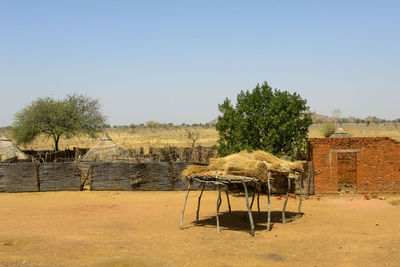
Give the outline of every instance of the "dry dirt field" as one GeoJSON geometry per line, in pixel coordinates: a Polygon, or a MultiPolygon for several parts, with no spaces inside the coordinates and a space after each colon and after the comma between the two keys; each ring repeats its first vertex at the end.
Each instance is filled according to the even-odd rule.
{"type": "MultiPolygon", "coordinates": [[[[204,192],[199,223],[194,222],[198,192],[192,192],[189,196],[183,230],[179,230],[179,218],[185,192],[63,192],[0,194],[0,266],[268,266],[400,266],[400,205],[400,195],[385,196],[385,200],[364,200],[362,196],[333,196],[313,197],[303,202],[304,217],[296,218],[295,213],[298,199],[289,199],[288,210],[291,221],[284,225],[280,221],[280,211],[283,200],[272,197],[273,227],[271,232],[266,231],[265,212],[259,218],[255,211],[256,237],[249,236],[243,195],[231,195],[233,214],[222,213],[221,217],[222,232],[217,235],[215,219],[216,192],[204,192]]],[[[226,212],[226,202],[224,198],[220,211],[226,212]]],[[[262,196],[262,201],[265,207],[266,197],[262,196]]]]}

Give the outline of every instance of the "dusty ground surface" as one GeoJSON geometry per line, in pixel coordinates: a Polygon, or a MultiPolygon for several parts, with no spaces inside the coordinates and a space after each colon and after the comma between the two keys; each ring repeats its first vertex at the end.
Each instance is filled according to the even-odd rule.
{"type": "MultiPolygon", "coordinates": [[[[37,193],[0,194],[0,266],[222,266],[290,266],[400,266],[400,209],[399,196],[386,196],[385,200],[364,200],[362,196],[326,196],[303,201],[304,217],[296,218],[295,213],[298,199],[289,199],[288,212],[291,221],[286,224],[280,222],[280,211],[283,199],[272,198],[273,228],[269,233],[266,229],[265,213],[260,217],[254,212],[256,223],[256,237],[249,236],[243,195],[231,195],[233,214],[222,213],[221,217],[222,232],[217,235],[215,217],[216,192],[205,192],[201,207],[200,222],[194,223],[198,192],[192,192],[189,196],[184,222],[185,230],[179,230],[179,219],[185,192],[49,192],[37,193]]],[[[224,198],[220,211],[226,212],[226,202],[224,198]]],[[[262,196],[262,210],[265,210],[266,197],[262,196]]]]}

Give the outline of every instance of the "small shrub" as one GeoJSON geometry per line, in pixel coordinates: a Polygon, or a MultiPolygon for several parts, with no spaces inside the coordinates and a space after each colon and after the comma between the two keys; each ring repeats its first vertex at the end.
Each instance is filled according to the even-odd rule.
{"type": "Polygon", "coordinates": [[[396,206],[400,206],[400,200],[394,200],[390,202],[392,205],[396,206]]]}
{"type": "Polygon", "coordinates": [[[323,125],[321,129],[321,132],[324,137],[330,137],[335,131],[335,125],[332,123],[327,123],[323,124],[323,125]]]}

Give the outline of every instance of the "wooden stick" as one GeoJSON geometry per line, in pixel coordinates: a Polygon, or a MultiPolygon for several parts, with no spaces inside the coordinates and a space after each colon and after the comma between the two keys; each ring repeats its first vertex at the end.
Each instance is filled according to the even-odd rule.
{"type": "Polygon", "coordinates": [[[186,194],[183,207],[181,215],[180,225],[180,229],[183,230],[183,220],[185,209],[186,204],[189,193],[191,186],[191,180],[188,184],[188,188],[186,194]]]}
{"type": "Polygon", "coordinates": [[[189,179],[192,179],[197,181],[200,182],[215,182],[224,184],[235,183],[250,182],[258,182],[258,179],[252,178],[236,178],[238,179],[219,177],[219,178],[204,176],[185,176],[189,179]]]}
{"type": "Polygon", "coordinates": [[[220,204],[218,203],[221,197],[221,185],[218,185],[218,196],[217,201],[216,216],[217,230],[218,234],[220,232],[219,223],[219,215],[218,217],[219,212],[219,208],[220,204]]]}
{"type": "Polygon", "coordinates": [[[267,224],[267,228],[269,232],[271,230],[270,223],[271,212],[270,197],[270,180],[268,176],[267,182],[268,190],[267,188],[268,196],[268,211],[267,224]]]}
{"type": "Polygon", "coordinates": [[[250,223],[250,233],[253,237],[254,235],[254,226],[251,210],[249,204],[248,194],[247,187],[244,181],[243,180],[242,184],[244,188],[246,200],[246,204],[248,211],[248,215],[250,223]]]}
{"type": "Polygon", "coordinates": [[[288,188],[286,194],[284,203],[282,213],[282,223],[285,224],[286,222],[285,215],[285,211],[289,195],[291,180],[288,176],[287,180],[288,178],[288,188]]]}
{"type": "Polygon", "coordinates": [[[228,188],[225,192],[226,192],[227,201],[229,210],[230,215],[231,213],[231,208],[229,196],[228,192],[228,188]]]}
{"type": "Polygon", "coordinates": [[[200,194],[198,198],[198,205],[196,215],[196,221],[197,223],[199,219],[199,215],[200,205],[202,195],[205,188],[205,183],[202,183],[202,189],[200,194]]]}
{"type": "Polygon", "coordinates": [[[222,203],[222,197],[220,196],[218,200],[218,209],[219,209],[222,203]]]}
{"type": "Polygon", "coordinates": [[[252,209],[253,204],[255,197],[255,187],[252,194],[252,200],[250,206],[251,211],[252,209]]]}
{"type": "Polygon", "coordinates": [[[307,162],[307,168],[308,166],[307,173],[307,184],[306,199],[309,199],[310,189],[311,172],[311,165],[310,163],[312,162],[307,162]]]}
{"type": "Polygon", "coordinates": [[[298,216],[301,216],[301,212],[302,198],[302,176],[300,176],[299,179],[299,183],[300,187],[299,185],[300,189],[299,187],[300,192],[298,193],[300,193],[300,197],[298,209],[298,216]]]}
{"type": "Polygon", "coordinates": [[[260,193],[258,193],[257,196],[257,201],[258,215],[260,215],[261,214],[259,201],[260,195],[260,193]]]}

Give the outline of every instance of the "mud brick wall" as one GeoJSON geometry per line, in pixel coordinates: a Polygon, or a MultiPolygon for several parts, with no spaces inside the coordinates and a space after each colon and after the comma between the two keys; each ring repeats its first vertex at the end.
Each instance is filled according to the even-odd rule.
{"type": "Polygon", "coordinates": [[[39,165],[39,175],[40,191],[79,191],[81,182],[81,176],[74,162],[64,162],[62,163],[46,163],[39,165]]]}
{"type": "Polygon", "coordinates": [[[337,193],[340,185],[346,183],[355,185],[357,193],[400,193],[400,142],[387,137],[358,137],[356,138],[315,138],[309,139],[308,146],[308,160],[313,161],[315,173],[315,182],[314,180],[315,193],[337,193]]]}

